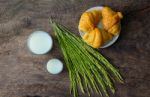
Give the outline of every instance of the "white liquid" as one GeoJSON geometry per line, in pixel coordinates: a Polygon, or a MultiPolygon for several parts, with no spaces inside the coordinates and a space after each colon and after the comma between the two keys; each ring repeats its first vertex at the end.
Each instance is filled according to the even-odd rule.
{"type": "Polygon", "coordinates": [[[56,59],[52,59],[48,61],[47,65],[47,69],[49,73],[54,74],[59,74],[63,69],[63,64],[60,60],[56,59]]]}
{"type": "Polygon", "coordinates": [[[28,46],[31,52],[33,52],[35,54],[44,54],[51,50],[52,46],[52,40],[51,36],[47,33],[43,31],[36,31],[32,33],[29,37],[28,42],[28,46]]]}

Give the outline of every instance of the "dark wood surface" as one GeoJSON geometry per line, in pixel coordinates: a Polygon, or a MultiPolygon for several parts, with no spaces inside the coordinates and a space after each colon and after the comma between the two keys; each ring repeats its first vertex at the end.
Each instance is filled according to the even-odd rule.
{"type": "MultiPolygon", "coordinates": [[[[79,19],[82,12],[91,7],[102,5],[106,5],[111,7],[116,10],[122,11],[124,15],[124,19],[122,21],[122,28],[121,35],[116,43],[112,46],[108,48],[99,50],[102,54],[106,56],[113,64],[119,68],[125,80],[125,84],[120,84],[116,83],[116,89],[117,91],[114,95],[110,93],[110,97],[150,97],[150,33],[150,0],[0,0],[0,97],[72,97],[69,92],[69,80],[67,71],[66,67],[61,74],[57,75],[52,75],[47,72],[46,67],[46,62],[51,58],[58,58],[63,59],[62,55],[55,36],[48,22],[48,18],[51,17],[56,21],[67,26],[70,29],[75,32],[76,35],[78,35],[78,30],[77,28],[79,19]],[[34,55],[30,53],[27,47],[27,39],[30,34],[36,30],[43,30],[48,32],[52,35],[54,42],[54,46],[52,50],[48,54],[44,55],[34,55]]],[[[80,97],[87,97],[87,95],[80,94],[80,97]]],[[[93,93],[92,97],[100,97],[93,93]]]]}

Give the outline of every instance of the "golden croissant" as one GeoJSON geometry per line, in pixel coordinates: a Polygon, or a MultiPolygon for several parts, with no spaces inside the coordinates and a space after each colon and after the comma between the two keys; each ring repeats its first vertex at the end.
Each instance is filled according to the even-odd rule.
{"type": "Polygon", "coordinates": [[[84,12],[81,17],[79,23],[79,30],[82,32],[90,32],[91,31],[96,27],[100,20],[101,15],[101,11],[97,10],[93,10],[95,11],[84,12]]]}
{"type": "Polygon", "coordinates": [[[95,48],[100,48],[98,47],[102,46],[103,43],[101,30],[97,28],[95,28],[95,29],[88,33],[84,33],[86,34],[82,37],[84,41],[90,45],[95,48]]]}
{"type": "Polygon", "coordinates": [[[104,29],[108,31],[110,33],[114,35],[117,35],[120,30],[120,21],[123,17],[122,13],[120,12],[116,12],[112,10],[112,9],[108,7],[104,7],[102,10],[102,15],[103,19],[102,17],[102,22],[104,29]]]}

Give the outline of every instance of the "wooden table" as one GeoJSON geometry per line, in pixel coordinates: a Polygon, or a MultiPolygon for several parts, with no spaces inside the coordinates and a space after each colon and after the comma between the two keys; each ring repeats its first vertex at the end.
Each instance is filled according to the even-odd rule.
{"type": "MultiPolygon", "coordinates": [[[[114,95],[110,93],[110,97],[150,97],[150,72],[149,74],[150,66],[150,4],[150,0],[0,0],[0,97],[72,97],[69,92],[69,83],[68,72],[66,68],[61,74],[57,75],[52,75],[47,72],[46,67],[46,62],[51,58],[58,58],[63,59],[57,40],[48,22],[48,18],[51,17],[56,21],[67,26],[67,27],[73,31],[78,35],[78,23],[81,13],[87,9],[91,7],[102,5],[106,5],[111,7],[116,10],[122,11],[124,15],[124,19],[122,21],[122,28],[121,35],[116,43],[112,46],[108,48],[99,50],[102,54],[106,56],[113,64],[119,68],[125,80],[125,84],[116,84],[116,89],[117,91],[114,95]],[[48,54],[44,55],[34,55],[30,53],[27,47],[27,39],[30,34],[36,30],[41,30],[49,32],[52,36],[54,41],[54,46],[52,50],[48,54]]],[[[79,97],[87,97],[87,95],[82,95],[81,92],[79,97]]],[[[92,93],[92,97],[100,97],[97,95],[92,93]]]]}

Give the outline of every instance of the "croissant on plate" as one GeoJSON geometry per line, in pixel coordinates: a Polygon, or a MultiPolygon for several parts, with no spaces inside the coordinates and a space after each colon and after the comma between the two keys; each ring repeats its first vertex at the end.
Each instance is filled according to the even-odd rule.
{"type": "Polygon", "coordinates": [[[79,30],[82,32],[90,32],[91,31],[96,27],[99,22],[101,18],[101,11],[99,10],[93,10],[95,11],[84,12],[81,16],[79,23],[79,30]]]}
{"type": "Polygon", "coordinates": [[[82,37],[84,41],[90,45],[95,48],[100,48],[98,47],[102,46],[103,42],[101,30],[97,28],[95,28],[95,29],[88,33],[84,33],[86,34],[82,36],[84,37],[82,37]]]}
{"type": "Polygon", "coordinates": [[[104,7],[102,10],[102,15],[103,19],[102,17],[102,23],[105,30],[114,35],[115,35],[119,34],[117,33],[120,32],[120,21],[123,17],[123,16],[121,12],[116,12],[112,10],[112,9],[108,7],[104,7]]]}

